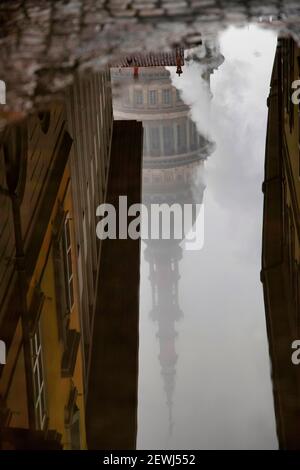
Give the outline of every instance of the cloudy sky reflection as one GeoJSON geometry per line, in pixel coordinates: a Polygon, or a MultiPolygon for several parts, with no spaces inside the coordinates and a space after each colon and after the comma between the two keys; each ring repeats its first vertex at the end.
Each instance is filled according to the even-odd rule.
{"type": "MultiPolygon", "coordinates": [[[[138,425],[138,448],[179,448],[222,449],[273,448],[277,447],[264,312],[262,287],[259,279],[261,250],[263,165],[267,115],[266,103],[276,43],[275,34],[252,27],[240,29],[233,28],[220,35],[220,49],[226,60],[212,76],[210,85],[213,97],[210,102],[207,86],[201,77],[201,64],[191,63],[185,67],[183,75],[178,78],[173,70],[171,76],[173,84],[180,90],[183,101],[190,106],[192,118],[200,133],[216,143],[216,148],[200,170],[205,182],[204,200],[205,212],[205,242],[202,251],[184,251],[179,266],[178,302],[183,315],[175,324],[176,373],[172,401],[172,423],[171,427],[159,356],[158,324],[149,315],[152,308],[149,264],[142,255],[141,277],[139,402],[138,425]]],[[[162,275],[158,288],[163,291],[167,289],[162,275]]]]}

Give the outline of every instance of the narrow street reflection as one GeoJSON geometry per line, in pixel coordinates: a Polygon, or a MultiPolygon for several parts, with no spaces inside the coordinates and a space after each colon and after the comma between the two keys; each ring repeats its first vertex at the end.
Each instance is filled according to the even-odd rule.
{"type": "MultiPolygon", "coordinates": [[[[189,41],[168,50],[111,55],[110,65],[100,70],[89,69],[76,76],[60,95],[18,121],[0,122],[0,449],[277,449],[300,449],[300,132],[299,93],[300,50],[293,38],[277,38],[275,29],[267,29],[262,17],[259,26],[231,27],[219,34],[188,34],[189,41]],[[130,237],[128,208],[141,203],[149,210],[151,231],[155,223],[150,208],[159,205],[196,208],[187,227],[173,215],[170,219],[170,238],[130,237]],[[107,202],[114,211],[116,236],[98,237],[99,207],[107,202]],[[202,242],[191,250],[189,238],[199,224],[202,242]],[[128,200],[126,225],[122,224],[120,196],[128,200]],[[179,223],[185,227],[181,237],[174,237],[179,223]]],[[[19,112],[7,116],[21,119],[19,112]]]]}
{"type": "MultiPolygon", "coordinates": [[[[185,51],[185,64],[182,75],[178,75],[175,68],[145,67],[113,69],[112,78],[116,93],[114,104],[114,119],[141,119],[144,129],[143,170],[143,202],[148,206],[152,203],[198,203],[204,206],[205,240],[203,249],[198,252],[187,252],[183,240],[145,240],[142,245],[140,304],[140,338],[138,448],[187,448],[192,445],[202,448],[227,448],[276,447],[276,442],[265,330],[262,291],[259,279],[260,263],[260,235],[262,215],[262,198],[260,187],[263,176],[263,126],[255,150],[248,147],[258,125],[249,112],[244,125],[240,119],[243,113],[267,93],[272,61],[271,56],[263,70],[265,82],[253,104],[242,86],[241,71],[250,71],[247,81],[255,78],[255,44],[244,61],[233,36],[230,43],[239,58],[222,55],[218,41],[210,39],[190,51],[185,51]],[[236,111],[238,104],[231,94],[235,86],[241,109],[236,111]],[[228,83],[228,73],[238,72],[237,65],[241,73],[228,83]],[[255,251],[254,262],[246,261],[252,256],[248,250],[252,245],[255,251]],[[235,226],[239,225],[240,234],[231,233],[235,226]],[[254,422],[245,429],[242,423],[250,420],[254,422]],[[241,154],[242,145],[248,149],[246,155],[241,154]],[[223,81],[224,95],[220,97],[223,81]],[[262,409],[265,423],[262,427],[262,409]],[[253,229],[248,223],[253,220],[253,229]]],[[[275,41],[270,38],[262,53],[264,61],[275,41]]],[[[259,103],[260,123],[266,122],[266,110],[259,103]]]]}
{"type": "MultiPolygon", "coordinates": [[[[183,208],[184,204],[203,204],[203,196],[205,188],[202,172],[204,162],[214,150],[214,144],[198,132],[195,124],[190,117],[190,108],[182,101],[179,91],[172,84],[169,71],[162,67],[156,66],[131,69],[121,68],[112,70],[113,85],[118,85],[118,95],[114,102],[114,119],[133,119],[142,120],[144,131],[143,166],[143,204],[150,208],[151,204],[179,204],[183,208]]],[[[180,263],[182,259],[184,247],[184,240],[149,240],[144,241],[144,260],[148,265],[152,296],[152,306],[148,316],[157,326],[156,338],[159,344],[159,360],[168,413],[168,432],[171,437],[174,424],[173,413],[173,403],[176,378],[176,366],[177,362],[176,343],[177,332],[175,325],[184,315],[179,304],[178,290],[180,278],[180,263]]],[[[202,76],[209,88],[210,76],[224,60],[217,45],[212,41],[205,41],[191,52],[190,60],[200,60],[204,67],[202,76]]],[[[153,62],[159,63],[161,57],[153,55],[153,62]]],[[[142,313],[144,308],[142,304],[140,308],[142,313]]]]}

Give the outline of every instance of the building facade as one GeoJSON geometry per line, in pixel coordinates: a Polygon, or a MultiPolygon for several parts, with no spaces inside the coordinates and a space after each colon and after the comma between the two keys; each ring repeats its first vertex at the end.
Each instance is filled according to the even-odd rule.
{"type": "MultiPolygon", "coordinates": [[[[132,449],[136,448],[137,424],[138,388],[139,305],[140,253],[140,239],[124,238],[115,237],[102,240],[99,279],[96,291],[96,310],[93,327],[93,333],[86,406],[87,440],[89,449],[132,449]]],[[[126,195],[128,206],[141,203],[141,185],[143,134],[142,123],[132,120],[114,122],[111,156],[106,202],[115,208],[118,216],[119,196],[126,195]]]]}
{"type": "Polygon", "coordinates": [[[280,39],[278,43],[272,76],[268,104],[269,108],[265,165],[265,179],[263,184],[264,198],[262,263],[261,277],[263,284],[268,335],[271,360],[275,411],[279,444],[281,449],[300,449],[300,367],[292,363],[292,342],[300,338],[299,318],[300,312],[300,200],[299,106],[292,103],[293,81],[299,79],[300,69],[300,50],[292,39],[280,39]]]}
{"type": "Polygon", "coordinates": [[[96,206],[105,199],[112,127],[112,115],[109,70],[77,78],[61,101],[50,104],[45,111],[34,114],[22,122],[5,129],[1,135],[0,156],[0,190],[2,227],[0,234],[0,339],[6,347],[6,363],[0,366],[0,449],[86,449],[85,401],[90,338],[101,243],[96,240],[95,219],[96,206]]]}
{"type": "Polygon", "coordinates": [[[72,202],[70,188],[69,154],[72,144],[72,139],[66,128],[66,118],[63,104],[53,103],[47,111],[29,117],[26,121],[5,130],[1,140],[2,188],[1,195],[6,221],[1,236],[2,259],[1,298],[1,336],[7,347],[6,363],[1,372],[0,390],[1,398],[1,444],[3,448],[35,447],[46,448],[50,445],[59,448],[85,447],[84,426],[84,403],[82,397],[82,373],[77,292],[77,273],[74,255],[75,251],[72,202]],[[75,426],[75,418],[77,411],[81,416],[75,426]]]}
{"type": "Polygon", "coordinates": [[[70,160],[74,214],[74,222],[76,237],[76,253],[79,278],[79,298],[81,317],[81,326],[84,354],[84,371],[85,383],[87,382],[94,314],[95,314],[95,302],[98,279],[101,248],[101,241],[96,236],[96,208],[105,201],[106,195],[113,125],[112,102],[110,72],[107,68],[105,71],[92,74],[88,74],[76,79],[74,83],[67,91],[67,123],[68,129],[73,139],[73,144],[70,154],[70,160]]]}

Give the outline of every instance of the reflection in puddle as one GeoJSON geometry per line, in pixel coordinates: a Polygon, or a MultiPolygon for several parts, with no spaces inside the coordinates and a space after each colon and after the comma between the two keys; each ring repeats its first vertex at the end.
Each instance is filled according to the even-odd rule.
{"type": "MultiPolygon", "coordinates": [[[[115,117],[142,119],[144,131],[143,172],[143,202],[148,208],[152,204],[178,204],[182,207],[186,204],[203,204],[203,194],[205,187],[200,178],[204,160],[213,152],[213,146],[206,138],[198,134],[195,123],[189,117],[189,107],[183,103],[177,90],[171,84],[169,72],[161,67],[142,69],[137,80],[129,80],[122,99],[117,102],[114,109],[115,117]]],[[[183,251],[182,240],[147,240],[143,252],[144,257],[142,263],[146,262],[149,267],[149,280],[151,284],[151,305],[150,318],[157,326],[156,338],[159,344],[159,363],[167,407],[169,436],[172,436],[174,423],[173,414],[173,406],[176,378],[176,366],[177,362],[176,343],[177,332],[174,326],[183,316],[179,303],[178,293],[180,276],[180,267],[183,251]]],[[[141,291],[141,322],[145,314],[144,307],[145,298],[141,291]]],[[[140,391],[140,404],[143,403],[144,391],[140,391]]],[[[147,365],[140,361],[140,366],[143,370],[147,365]]],[[[120,80],[117,71],[113,78],[120,80]]],[[[207,81],[210,73],[207,71],[207,81]]],[[[142,421],[139,428],[143,426],[142,421]]]]}
{"type": "Polygon", "coordinates": [[[291,96],[293,90],[290,83],[299,78],[299,70],[296,65],[297,61],[299,67],[299,49],[291,39],[279,40],[273,69],[270,93],[268,101],[269,111],[266,148],[265,177],[263,185],[264,197],[264,221],[262,255],[262,271],[261,276],[263,284],[271,360],[275,409],[278,436],[280,447],[286,449],[300,449],[299,434],[299,400],[300,382],[298,362],[292,358],[292,343],[299,338],[300,280],[299,259],[299,248],[300,220],[299,213],[300,191],[299,179],[300,173],[299,144],[299,107],[292,103],[291,96]]]}
{"type": "Polygon", "coordinates": [[[259,276],[260,268],[262,201],[261,185],[263,178],[264,147],[267,111],[266,103],[276,42],[272,34],[253,28],[249,30],[230,30],[217,41],[203,41],[203,46],[187,52],[182,76],[177,76],[175,68],[141,68],[137,79],[122,69],[113,71],[113,81],[123,85],[114,104],[114,118],[142,120],[144,129],[143,174],[143,203],[203,203],[205,210],[204,226],[205,234],[204,246],[201,251],[186,251],[184,242],[169,240],[148,240],[144,242],[141,268],[138,448],[277,448],[262,293],[259,276]]]}
{"type": "MultiPolygon", "coordinates": [[[[205,10],[212,23],[205,28],[205,14],[199,23],[166,7],[162,18],[172,17],[176,24],[156,20],[140,6],[117,11],[108,0],[104,16],[101,2],[93,10],[81,9],[82,21],[77,25],[79,1],[51,6],[51,19],[56,27],[44,38],[49,20],[43,6],[34,10],[25,0],[22,12],[12,8],[5,12],[11,26],[20,24],[16,48],[9,27],[3,33],[8,68],[0,78],[5,80],[5,97],[2,84],[0,119],[0,449],[119,449],[257,449],[300,448],[299,428],[300,366],[292,358],[292,342],[300,340],[299,223],[299,109],[291,102],[292,82],[300,77],[299,49],[293,39],[277,39],[274,28],[291,27],[283,12],[248,8],[248,15],[260,19],[261,27],[253,26],[223,28],[231,19],[205,10]],[[183,210],[192,204],[196,208],[187,226],[173,214],[169,228],[173,235],[184,224],[184,235],[167,239],[97,239],[98,206],[105,202],[115,205],[121,195],[127,195],[128,205],[143,202],[149,212],[155,203],[183,210]],[[73,20],[66,44],[62,39],[62,19],[67,13],[73,20]],[[189,238],[200,235],[195,246],[189,238]],[[43,57],[48,46],[49,64],[43,57]],[[146,36],[150,41],[141,53],[146,36]],[[74,70],[82,68],[82,74],[74,75],[74,70]],[[111,67],[100,68],[110,60],[111,67]],[[115,32],[124,27],[124,35],[115,32]]],[[[234,21],[245,20],[246,14],[239,2],[233,2],[234,21]]],[[[182,14],[186,11],[187,2],[181,2],[182,14]]]]}

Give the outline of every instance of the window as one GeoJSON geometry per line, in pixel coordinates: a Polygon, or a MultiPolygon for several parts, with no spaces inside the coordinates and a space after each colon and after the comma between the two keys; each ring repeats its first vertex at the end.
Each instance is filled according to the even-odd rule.
{"type": "Polygon", "coordinates": [[[187,138],[186,129],[186,125],[185,121],[177,125],[177,140],[178,152],[181,153],[186,152],[187,138]]]}
{"type": "Polygon", "coordinates": [[[162,92],[162,100],[164,105],[170,105],[171,103],[171,90],[169,89],[163,89],[162,92]]]}
{"type": "Polygon", "coordinates": [[[65,408],[65,425],[68,430],[69,428],[70,438],[70,448],[73,450],[80,450],[81,446],[80,445],[80,410],[77,405],[76,400],[77,402],[78,393],[77,389],[72,382],[72,384],[70,392],[68,402],[65,408]]]}
{"type": "Polygon", "coordinates": [[[143,95],[142,90],[138,89],[135,89],[134,92],[134,101],[135,105],[139,105],[138,106],[143,104],[143,95]]]}
{"type": "Polygon", "coordinates": [[[149,130],[150,148],[150,154],[153,156],[158,156],[160,152],[160,139],[159,128],[155,127],[151,127],[149,130]]]}
{"type": "Polygon", "coordinates": [[[73,276],[72,267],[71,239],[70,232],[70,220],[67,214],[64,225],[63,243],[64,251],[63,249],[64,260],[66,284],[66,292],[67,304],[70,312],[72,308],[74,303],[73,276]]]}
{"type": "Polygon", "coordinates": [[[146,136],[147,131],[145,127],[144,129],[143,142],[143,155],[146,155],[148,151],[147,140],[147,134],[146,136]]]}
{"type": "Polygon", "coordinates": [[[157,91],[155,90],[150,90],[149,93],[149,105],[151,105],[152,106],[157,104],[157,91]]]}
{"type": "Polygon", "coordinates": [[[41,341],[40,325],[39,323],[37,329],[31,341],[31,346],[33,366],[34,392],[34,402],[36,423],[37,429],[43,430],[45,425],[46,419],[46,411],[45,388],[43,368],[42,348],[41,341]]]}
{"type": "Polygon", "coordinates": [[[53,224],[54,237],[53,250],[55,275],[56,303],[58,326],[59,338],[63,343],[64,351],[61,364],[61,373],[63,377],[70,377],[73,375],[80,341],[80,333],[73,329],[70,329],[70,318],[71,312],[74,302],[73,281],[71,236],[70,219],[68,215],[64,210],[63,206],[60,203],[56,219],[53,224]]]}
{"type": "Polygon", "coordinates": [[[72,377],[74,373],[75,366],[80,342],[80,333],[73,329],[68,328],[66,332],[65,350],[62,357],[61,366],[61,373],[62,377],[72,377]]]}
{"type": "Polygon", "coordinates": [[[170,155],[174,153],[174,136],[173,127],[169,126],[164,126],[163,129],[163,135],[164,151],[164,155],[170,155]]]}
{"type": "Polygon", "coordinates": [[[73,416],[72,423],[70,427],[71,447],[72,450],[80,450],[80,413],[78,408],[75,403],[75,405],[73,413],[73,416]]]}

